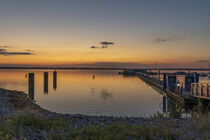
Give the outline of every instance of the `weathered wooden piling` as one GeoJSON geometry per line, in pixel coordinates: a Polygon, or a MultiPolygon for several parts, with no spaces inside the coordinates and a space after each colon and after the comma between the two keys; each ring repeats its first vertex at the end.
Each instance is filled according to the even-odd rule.
{"type": "Polygon", "coordinates": [[[34,100],[34,73],[28,73],[28,95],[31,100],[34,100]]]}
{"type": "Polygon", "coordinates": [[[53,87],[55,91],[57,88],[57,71],[54,71],[53,74],[53,87]]]}
{"type": "Polygon", "coordinates": [[[44,93],[46,93],[47,95],[48,91],[48,72],[44,72],[44,93]]]}

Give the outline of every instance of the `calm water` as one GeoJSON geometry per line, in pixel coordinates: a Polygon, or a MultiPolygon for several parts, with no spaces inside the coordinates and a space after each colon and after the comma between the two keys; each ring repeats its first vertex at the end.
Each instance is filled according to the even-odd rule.
{"type": "Polygon", "coordinates": [[[53,70],[0,70],[0,87],[3,88],[23,91],[27,93],[29,92],[28,80],[28,76],[25,76],[30,72],[34,72],[34,85],[30,88],[34,89],[34,94],[30,95],[30,98],[34,99],[40,106],[51,111],[62,113],[71,113],[75,114],[77,113],[91,115],[103,115],[126,116],[148,116],[158,111],[162,112],[166,108],[164,108],[162,103],[163,99],[162,95],[158,92],[150,87],[137,77],[126,77],[122,75],[118,75],[119,71],[91,70],[57,70],[57,78],[53,80],[53,70]],[[44,72],[48,72],[48,82],[46,78],[44,83],[44,72]]]}

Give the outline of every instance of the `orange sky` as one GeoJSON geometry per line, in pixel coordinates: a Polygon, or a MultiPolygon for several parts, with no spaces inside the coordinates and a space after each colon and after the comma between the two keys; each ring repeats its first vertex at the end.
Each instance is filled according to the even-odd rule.
{"type": "Polygon", "coordinates": [[[136,1],[131,3],[124,1],[118,2],[112,1],[108,3],[104,1],[98,2],[97,1],[85,2],[77,1],[73,2],[39,1],[30,2],[23,0],[19,2],[2,2],[0,6],[0,66],[13,65],[63,65],[68,66],[85,64],[102,63],[119,63],[119,65],[125,64],[132,67],[134,62],[136,67],[148,66],[167,67],[199,67],[208,68],[210,57],[210,31],[209,8],[207,3],[201,1],[199,6],[197,2],[183,3],[181,1],[158,3],[153,3],[146,1],[142,2],[136,1]],[[108,47],[103,49],[90,49],[91,46],[101,47],[101,41],[111,41],[115,45],[108,45],[108,47]]]}

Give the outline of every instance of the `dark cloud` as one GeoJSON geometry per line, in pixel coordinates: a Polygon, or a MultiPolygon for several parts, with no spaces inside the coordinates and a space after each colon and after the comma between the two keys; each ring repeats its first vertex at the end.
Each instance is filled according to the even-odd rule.
{"type": "Polygon", "coordinates": [[[139,67],[143,67],[147,66],[147,65],[139,63],[134,63],[124,62],[126,63],[120,62],[96,62],[94,63],[75,64],[69,64],[63,65],[61,66],[68,67],[87,67],[94,68],[92,67],[105,68],[111,68],[109,67],[114,68],[129,68],[134,67],[132,68],[139,67]]]}
{"type": "Polygon", "coordinates": [[[109,45],[113,45],[114,43],[115,42],[110,42],[104,41],[99,43],[102,45],[106,45],[105,46],[109,45]]]}
{"type": "Polygon", "coordinates": [[[210,60],[198,60],[195,62],[206,63],[210,62],[210,60]]]}
{"type": "Polygon", "coordinates": [[[7,50],[5,49],[0,49],[0,52],[5,52],[7,50]]]}
{"type": "Polygon", "coordinates": [[[4,56],[13,55],[35,55],[33,53],[29,52],[9,52],[5,49],[0,49],[0,55],[6,55],[4,56]]]}
{"type": "Polygon", "coordinates": [[[15,52],[17,51],[13,52],[8,51],[8,48],[10,48],[10,46],[0,46],[0,55],[6,55],[4,56],[13,55],[34,55],[34,53],[32,53],[32,50],[28,50],[28,49],[22,52],[15,52]]]}
{"type": "Polygon", "coordinates": [[[92,46],[89,48],[94,49],[105,49],[109,47],[107,46],[102,46],[100,47],[92,46]]]}
{"type": "Polygon", "coordinates": [[[103,46],[98,47],[94,46],[89,47],[92,49],[105,49],[109,47],[109,45],[113,45],[114,43],[115,42],[110,42],[104,41],[99,43],[103,46]]]}
{"type": "Polygon", "coordinates": [[[102,49],[108,48],[108,46],[101,46],[102,49]]]}
{"type": "Polygon", "coordinates": [[[95,49],[100,47],[92,46],[89,48],[94,49],[95,49]]]}
{"type": "Polygon", "coordinates": [[[11,48],[8,46],[0,46],[0,48],[11,48]]]}

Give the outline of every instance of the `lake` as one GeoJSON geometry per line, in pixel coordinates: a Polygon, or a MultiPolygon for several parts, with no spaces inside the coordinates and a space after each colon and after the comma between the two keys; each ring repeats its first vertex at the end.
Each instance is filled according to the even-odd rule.
{"type": "Polygon", "coordinates": [[[162,112],[165,110],[163,103],[164,98],[161,94],[152,88],[137,77],[133,76],[128,76],[118,75],[119,71],[115,70],[57,70],[57,75],[53,77],[53,70],[5,70],[1,69],[0,72],[0,87],[8,89],[24,91],[26,93],[30,92],[29,97],[42,107],[53,112],[64,113],[94,115],[103,115],[122,116],[126,116],[147,117],[157,112],[157,111],[162,112]],[[34,72],[34,83],[29,84],[28,73],[34,72]],[[44,72],[48,72],[48,76],[44,77],[44,72]]]}

